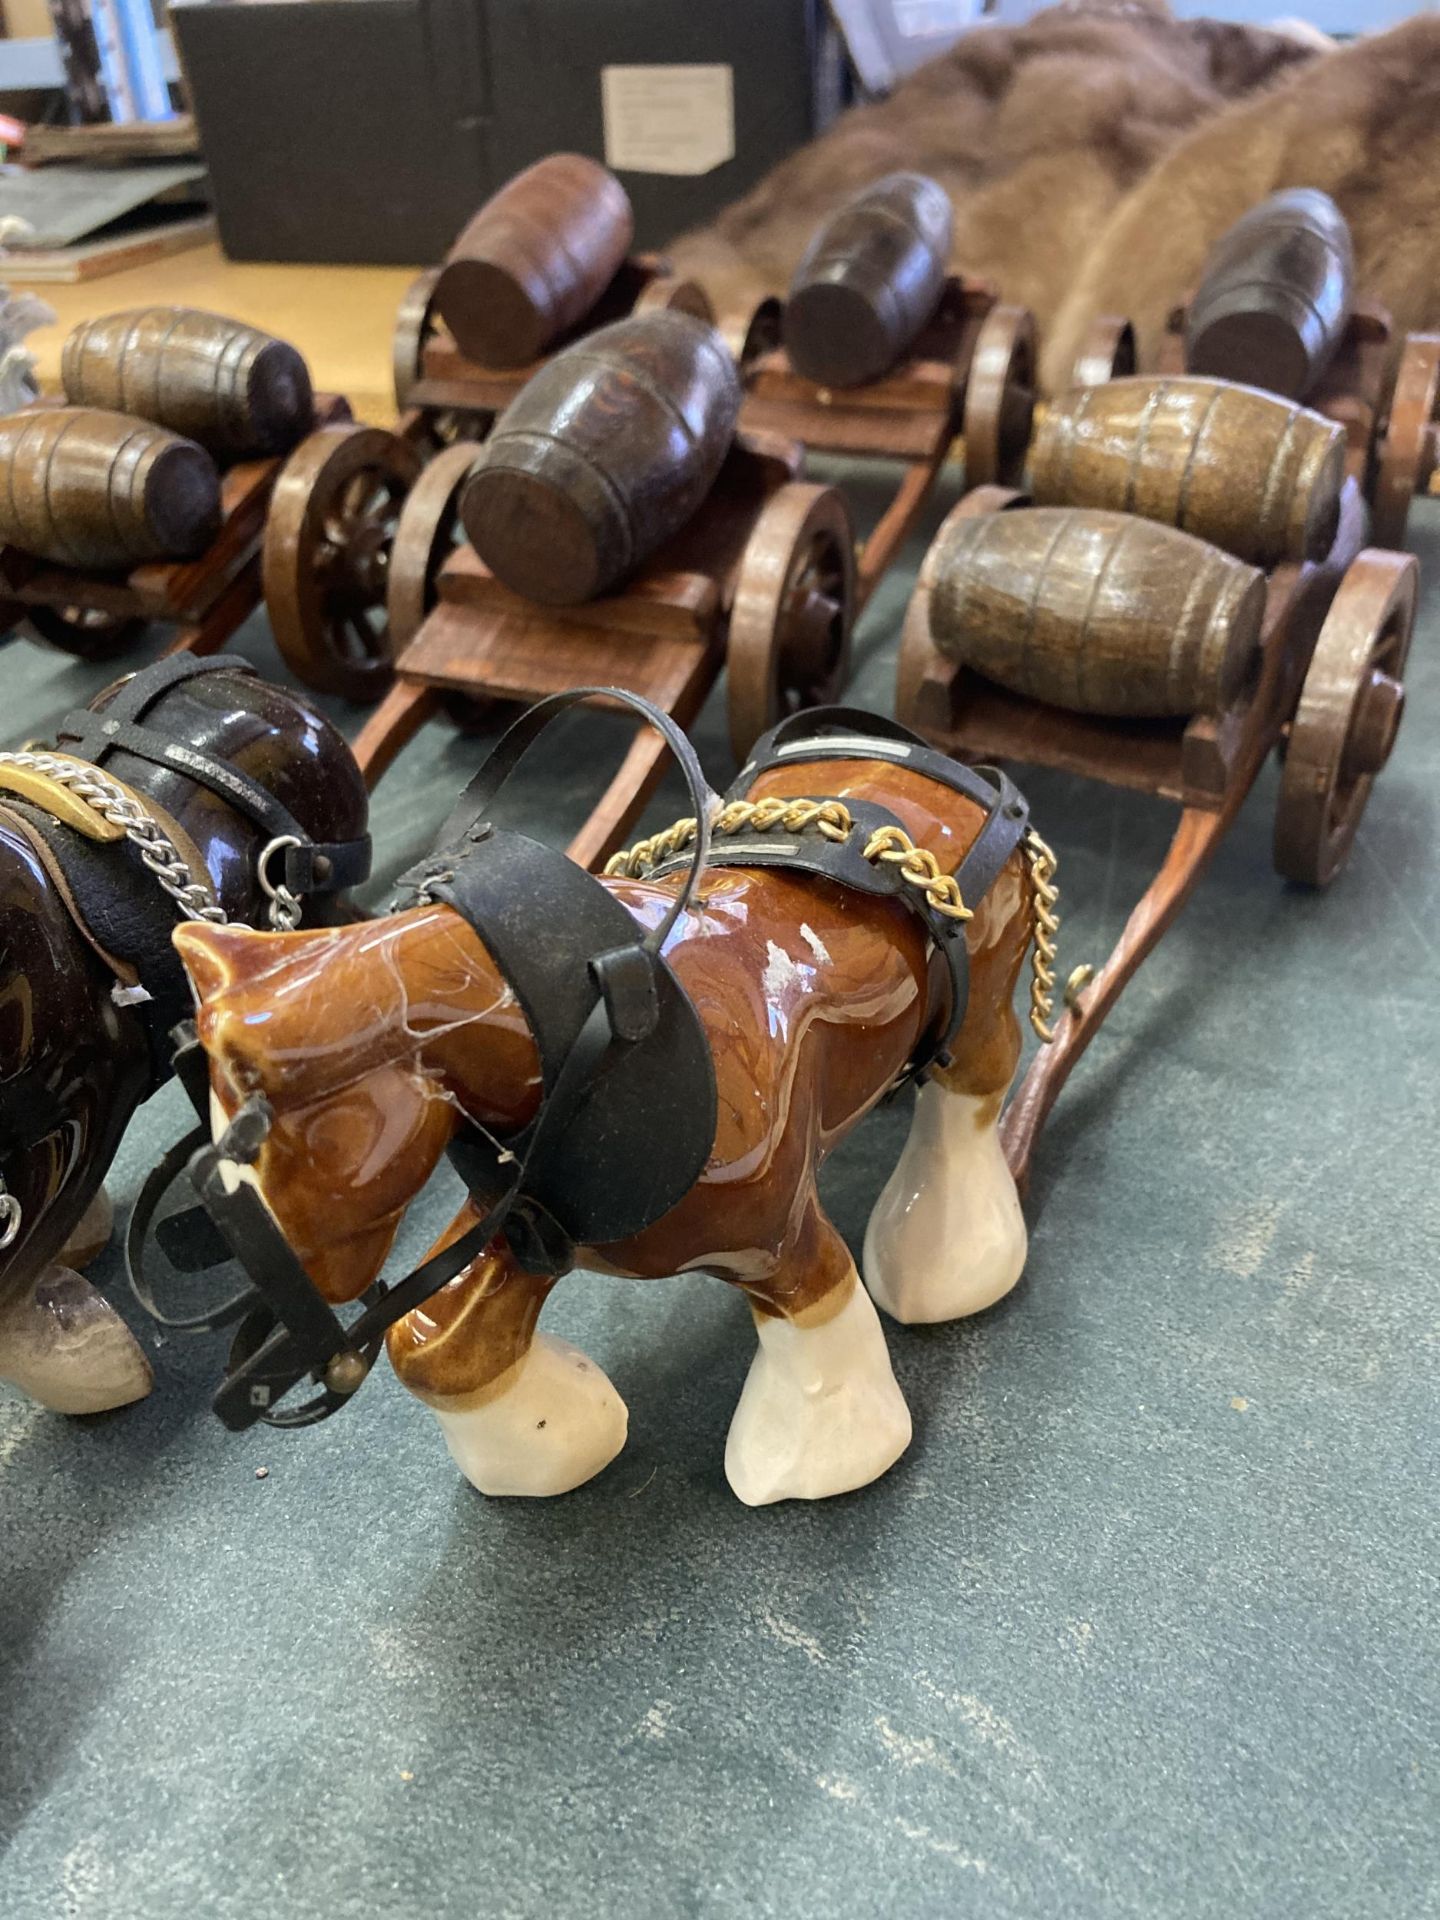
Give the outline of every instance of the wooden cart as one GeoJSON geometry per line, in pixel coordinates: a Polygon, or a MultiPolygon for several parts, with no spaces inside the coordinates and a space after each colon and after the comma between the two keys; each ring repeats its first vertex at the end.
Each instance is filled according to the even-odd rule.
{"type": "MultiPolygon", "coordinates": [[[[800,482],[801,448],[759,435],[738,434],[699,513],[621,588],[579,606],[553,607],[529,601],[500,583],[466,544],[439,571],[436,603],[397,663],[394,686],[354,742],[357,760],[372,787],[423,721],[447,705],[473,711],[476,700],[530,702],[577,684],[617,684],[642,694],[688,727],[728,662],[732,738],[741,754],[786,709],[833,699],[846,682],[856,597],[853,532],[847,507],[835,489],[800,482]]],[[[665,769],[665,745],[649,728],[637,736],[603,799],[569,850],[580,863],[593,866],[619,847],[665,769]]]]}
{"type": "MultiPolygon", "coordinates": [[[[1371,505],[1371,537],[1379,547],[1404,548],[1411,501],[1427,492],[1440,467],[1440,333],[1410,333],[1398,347],[1389,313],[1377,303],[1358,300],[1351,309],[1339,348],[1314,388],[1302,395],[1306,405],[1344,427],[1347,445],[1347,469],[1371,505]]],[[[1182,305],[1170,313],[1159,362],[1160,371],[1175,374],[1186,372],[1185,339],[1188,309],[1182,305]]]]}
{"type": "MultiPolygon", "coordinates": [[[[1366,514],[1354,477],[1345,483],[1338,532],[1324,560],[1280,564],[1267,575],[1258,667],[1244,695],[1227,711],[1174,721],[1101,719],[1026,700],[941,655],[930,636],[930,601],[936,587],[935,547],[920,578],[902,633],[897,714],[943,750],[969,760],[1015,760],[1173,799],[1182,811],[1169,852],[1102,968],[1072,974],[1052,1043],[1041,1049],[1004,1115],[1001,1134],[1015,1179],[1024,1186],[1038,1134],[1066,1080],[1130,978],[1176,917],[1273,749],[1283,754],[1284,771],[1275,827],[1274,858],[1283,877],[1314,886],[1326,886],[1345,861],[1373,784],[1391,751],[1403,708],[1403,675],[1416,604],[1417,567],[1413,557],[1364,547],[1366,514]]],[[[959,503],[956,516],[985,515],[1025,503],[1009,489],[984,488],[959,503]]]]}
{"type": "Polygon", "coordinates": [[[1198,287],[1169,317],[1161,351],[1161,371],[1192,371],[1240,382],[1299,401],[1339,423],[1346,433],[1348,470],[1372,504],[1372,537],[1383,547],[1403,547],[1411,499],[1429,488],[1440,451],[1440,334],[1414,334],[1399,342],[1387,310],[1354,286],[1354,245],[1346,219],[1332,198],[1313,188],[1291,188],[1272,194],[1247,210],[1215,243],[1198,287]]]}
{"type": "MultiPolygon", "coordinates": [[[[220,648],[261,602],[260,553],[272,496],[285,462],[284,456],[237,461],[222,473],[222,525],[210,548],[193,560],[145,563],[125,574],[93,573],[36,558],[13,547],[0,547],[0,597],[7,624],[19,633],[82,658],[102,659],[127,649],[151,621],[176,628],[167,651],[207,654],[220,648]]],[[[335,396],[316,396],[316,421],[333,423],[349,419],[348,403],[335,396]]]]}
{"type": "Polygon", "coordinates": [[[621,184],[595,161],[564,154],[547,157],[503,186],[458,236],[445,264],[419,276],[402,299],[392,345],[398,424],[394,433],[371,427],[314,435],[293,454],[277,492],[263,557],[265,595],[278,645],[296,673],[356,701],[374,701],[389,687],[395,662],[434,604],[440,568],[459,542],[458,494],[497,416],[555,355],[598,328],[640,311],[675,309],[709,322],[712,312],[700,288],[672,276],[658,255],[626,253],[634,222],[621,184]],[[441,276],[458,272],[477,277],[449,311],[463,336],[466,314],[502,366],[466,354],[438,310],[447,302],[441,276]]]}
{"type": "Polygon", "coordinates": [[[882,378],[860,387],[830,389],[797,373],[777,336],[783,313],[776,302],[755,311],[739,355],[747,389],[741,422],[749,429],[780,434],[800,442],[807,452],[889,459],[904,463],[904,472],[892,500],[859,553],[857,582],[858,604],[863,608],[913,526],[958,435],[963,437],[966,484],[1018,480],[1029,440],[1035,388],[1035,328],[1027,310],[1002,304],[985,283],[948,276],[930,322],[903,361],[882,378]]]}

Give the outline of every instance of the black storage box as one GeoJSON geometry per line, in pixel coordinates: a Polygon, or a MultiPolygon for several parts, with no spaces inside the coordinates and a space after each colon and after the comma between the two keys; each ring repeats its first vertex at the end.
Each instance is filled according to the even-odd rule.
{"type": "Polygon", "coordinates": [[[439,260],[471,212],[516,170],[558,148],[610,159],[636,205],[637,245],[653,247],[718,210],[821,128],[839,104],[843,57],[821,0],[268,0],[182,4],[170,14],[199,126],[224,249],[235,260],[429,264],[439,260]]]}

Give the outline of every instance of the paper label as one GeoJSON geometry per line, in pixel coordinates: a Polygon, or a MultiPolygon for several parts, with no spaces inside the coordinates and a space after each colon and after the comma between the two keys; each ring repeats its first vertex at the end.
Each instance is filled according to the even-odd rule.
{"type": "Polygon", "coordinates": [[[605,66],[601,73],[606,162],[613,170],[683,176],[700,176],[732,159],[735,153],[733,75],[730,64],[685,64],[675,65],[605,66]]]}

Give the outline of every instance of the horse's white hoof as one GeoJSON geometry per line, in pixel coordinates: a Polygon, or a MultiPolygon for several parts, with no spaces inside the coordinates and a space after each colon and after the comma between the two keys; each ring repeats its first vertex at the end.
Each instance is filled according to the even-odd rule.
{"type": "Polygon", "coordinates": [[[486,1495],[545,1497],[569,1492],[594,1477],[617,1456],[627,1441],[628,1410],[603,1370],[571,1344],[541,1333],[534,1335],[529,1351],[499,1386],[470,1403],[432,1401],[449,1451],[465,1478],[486,1495]]]}
{"type": "Polygon", "coordinates": [[[145,1397],[153,1387],[153,1372],[134,1336],[111,1304],[81,1275],[64,1266],[51,1265],[33,1285],[0,1308],[0,1379],[7,1380],[50,1410],[74,1416],[116,1409],[145,1397]]]}
{"type": "Polygon", "coordinates": [[[951,1092],[934,1080],[920,1089],[906,1146],[870,1217],[863,1250],[864,1278],[873,1298],[891,1317],[908,1324],[940,1322],[970,1315],[991,1305],[1014,1287],[1026,1262],[1027,1234],[1018,1196],[999,1138],[994,1100],[951,1092]]]}
{"type": "Polygon", "coordinates": [[[910,1413],[894,1377],[880,1321],[865,1291],[853,1280],[841,1309],[819,1324],[804,1325],[771,1316],[756,1315],[759,1345],[728,1433],[724,1468],[733,1492],[747,1505],[756,1506],[786,1499],[819,1499],[850,1491],[880,1478],[906,1449],[913,1433],[910,1413]]]}

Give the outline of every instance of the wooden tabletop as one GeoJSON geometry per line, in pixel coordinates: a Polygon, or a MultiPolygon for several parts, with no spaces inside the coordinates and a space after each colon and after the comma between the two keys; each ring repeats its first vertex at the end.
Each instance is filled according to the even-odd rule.
{"type": "Polygon", "coordinates": [[[395,417],[391,371],[391,334],[400,297],[419,268],[241,264],[228,261],[214,242],[141,267],[76,284],[36,286],[34,290],[56,313],[57,323],[30,336],[43,387],[58,385],[61,347],[71,327],[83,320],[130,306],[164,304],[188,305],[223,313],[264,328],[291,341],[307,357],[316,389],[346,395],[357,418],[386,425],[395,417]]]}

